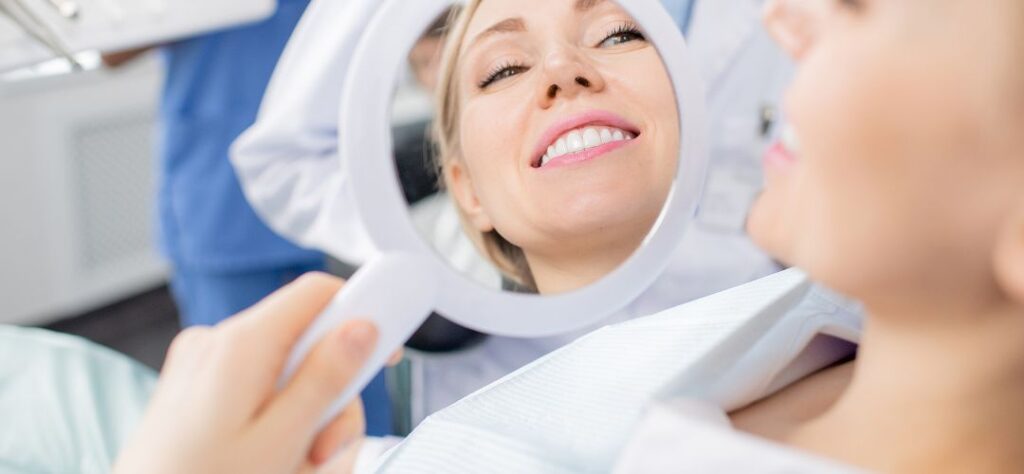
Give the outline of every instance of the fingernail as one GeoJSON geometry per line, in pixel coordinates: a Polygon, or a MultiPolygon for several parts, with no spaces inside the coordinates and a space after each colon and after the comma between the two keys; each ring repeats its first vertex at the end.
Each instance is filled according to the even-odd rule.
{"type": "Polygon", "coordinates": [[[372,323],[364,322],[357,322],[350,325],[342,334],[342,340],[345,350],[356,356],[363,356],[370,352],[376,341],[376,328],[372,323]]]}

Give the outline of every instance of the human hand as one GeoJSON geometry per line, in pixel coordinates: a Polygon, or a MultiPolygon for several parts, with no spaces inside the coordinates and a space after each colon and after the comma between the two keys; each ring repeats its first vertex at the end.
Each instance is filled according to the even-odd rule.
{"type": "Polygon", "coordinates": [[[215,327],[189,328],[174,340],[150,404],[138,430],[123,449],[115,465],[115,473],[187,473],[262,472],[272,473],[313,472],[346,445],[358,444],[365,430],[362,406],[358,399],[318,432],[323,413],[362,367],[376,345],[377,331],[371,322],[351,321],[328,333],[314,348],[287,386],[279,391],[275,385],[293,345],[343,285],[341,280],[322,274],[308,274],[258,304],[215,327]]]}

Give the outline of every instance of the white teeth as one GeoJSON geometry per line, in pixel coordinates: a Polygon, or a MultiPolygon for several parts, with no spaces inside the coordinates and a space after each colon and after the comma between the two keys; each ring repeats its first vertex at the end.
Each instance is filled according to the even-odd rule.
{"type": "Polygon", "coordinates": [[[565,138],[561,138],[556,142],[555,149],[555,153],[548,156],[554,158],[555,157],[563,155],[569,153],[569,150],[565,138]]]}
{"type": "Polygon", "coordinates": [[[619,129],[604,127],[586,127],[566,133],[547,149],[546,153],[541,159],[541,167],[552,159],[567,154],[580,152],[586,149],[593,148],[612,142],[631,140],[637,137],[633,134],[619,129]]]}
{"type": "Polygon", "coordinates": [[[799,140],[794,128],[787,124],[783,129],[781,140],[784,147],[789,151],[794,152],[798,152],[800,148],[799,140]]]}
{"type": "Polygon", "coordinates": [[[573,153],[584,150],[583,136],[578,130],[574,130],[567,135],[567,143],[569,152],[573,153]]]}
{"type": "Polygon", "coordinates": [[[598,130],[594,128],[586,128],[583,133],[583,146],[586,148],[591,148],[602,145],[601,141],[600,134],[598,130]]]}

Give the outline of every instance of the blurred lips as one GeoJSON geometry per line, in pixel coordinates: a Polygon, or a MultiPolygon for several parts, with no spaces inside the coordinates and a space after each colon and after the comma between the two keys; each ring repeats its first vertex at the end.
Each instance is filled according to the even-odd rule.
{"type": "Polygon", "coordinates": [[[764,164],[766,168],[781,168],[793,166],[797,161],[796,156],[791,152],[781,143],[777,142],[770,147],[766,152],[764,158],[764,164]]]}
{"type": "Polygon", "coordinates": [[[594,110],[568,117],[555,123],[543,133],[530,160],[530,166],[534,168],[550,168],[589,160],[626,145],[639,136],[640,132],[636,126],[617,114],[611,112],[594,110]]]}
{"type": "Polygon", "coordinates": [[[787,126],[784,130],[782,139],[771,146],[766,152],[764,156],[764,166],[767,171],[777,170],[782,171],[789,169],[796,165],[799,160],[798,155],[799,146],[797,137],[791,126],[787,126]]]}

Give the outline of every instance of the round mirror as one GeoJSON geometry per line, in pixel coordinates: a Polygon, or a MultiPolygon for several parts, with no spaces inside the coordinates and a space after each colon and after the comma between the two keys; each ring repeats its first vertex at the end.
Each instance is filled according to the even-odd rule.
{"type": "Polygon", "coordinates": [[[463,326],[489,334],[526,337],[551,335],[591,326],[632,301],[659,275],[695,214],[707,162],[702,88],[677,26],[657,0],[552,0],[526,12],[517,0],[473,0],[453,6],[451,0],[383,1],[353,57],[342,105],[339,132],[341,157],[349,172],[358,210],[381,255],[358,271],[305,336],[288,367],[294,368],[319,336],[345,319],[372,317],[382,331],[378,348],[363,376],[335,406],[339,409],[433,310],[463,326]],[[455,7],[454,21],[438,21],[455,7]],[[444,48],[443,59],[434,63],[438,49],[444,48]]]}
{"type": "Polygon", "coordinates": [[[706,167],[702,86],[687,58],[684,42],[675,24],[657,1],[552,1],[545,12],[522,12],[518,2],[497,0],[453,5],[451,1],[434,0],[408,4],[386,3],[377,19],[394,10],[379,36],[372,25],[360,46],[368,53],[357,58],[342,114],[343,136],[360,138],[341,143],[345,163],[352,171],[358,202],[371,235],[382,250],[432,254],[439,288],[435,310],[464,326],[488,333],[516,336],[549,335],[590,325],[633,299],[655,278],[694,214],[706,167]],[[434,107],[436,94],[447,100],[434,107]],[[447,64],[441,54],[447,40],[447,64]]]}
{"type": "Polygon", "coordinates": [[[518,12],[516,3],[495,1],[447,9],[419,38],[409,52],[408,68],[392,102],[392,141],[398,178],[417,230],[454,269],[487,287],[552,296],[583,288],[612,272],[639,248],[663,209],[677,171],[680,125],[671,80],[662,60],[635,19],[614,2],[555,2],[533,15],[518,12]]]}

